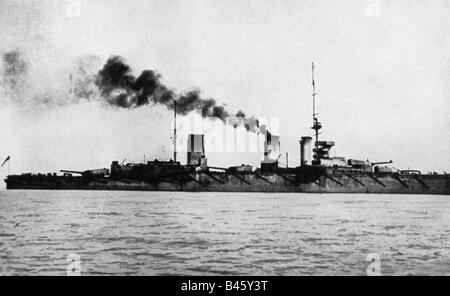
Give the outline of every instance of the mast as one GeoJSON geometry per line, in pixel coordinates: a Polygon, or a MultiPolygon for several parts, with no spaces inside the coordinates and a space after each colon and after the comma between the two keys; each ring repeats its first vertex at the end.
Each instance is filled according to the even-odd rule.
{"type": "Polygon", "coordinates": [[[314,76],[315,66],[313,61],[312,66],[312,90],[313,108],[313,126],[314,124],[316,119],[315,106],[315,98],[316,94],[315,87],[315,74],[314,76]]]}
{"type": "Polygon", "coordinates": [[[177,131],[176,114],[177,111],[176,106],[176,100],[174,100],[174,124],[173,137],[174,153],[173,157],[175,162],[177,161],[177,131]]]}
{"type": "Polygon", "coordinates": [[[319,121],[317,117],[318,113],[316,113],[316,98],[317,92],[316,94],[315,77],[315,66],[313,62],[312,64],[312,86],[313,94],[312,92],[313,106],[313,126],[311,127],[315,132],[315,143],[313,151],[313,159],[312,164],[315,165],[320,165],[321,163],[321,159],[328,154],[326,154],[329,148],[325,151],[324,152],[324,147],[321,146],[319,142],[319,131],[322,127],[322,125],[319,121]]]}
{"type": "Polygon", "coordinates": [[[312,65],[312,86],[313,94],[312,92],[313,106],[313,126],[310,128],[313,129],[315,132],[315,146],[317,147],[319,139],[319,131],[322,127],[321,123],[319,122],[317,117],[318,113],[316,113],[316,98],[317,92],[316,94],[315,79],[315,66],[313,62],[312,65]]]}

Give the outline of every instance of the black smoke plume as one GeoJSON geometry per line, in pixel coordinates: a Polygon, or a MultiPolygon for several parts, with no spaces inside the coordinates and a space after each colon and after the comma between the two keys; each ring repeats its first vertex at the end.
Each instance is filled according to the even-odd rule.
{"type": "MultiPolygon", "coordinates": [[[[144,70],[137,78],[133,74],[131,68],[121,56],[111,56],[99,71],[100,59],[96,56],[90,55],[77,58],[74,70],[69,77],[71,84],[69,100],[60,101],[60,97],[50,93],[29,94],[33,103],[48,106],[58,106],[66,104],[76,103],[82,99],[92,101],[100,99],[110,105],[120,108],[136,108],[147,105],[156,104],[166,106],[170,111],[175,109],[178,114],[185,115],[195,110],[201,110],[201,115],[206,118],[217,118],[236,127],[243,126],[249,131],[254,132],[262,131],[258,120],[253,117],[248,117],[242,110],[234,114],[218,103],[214,98],[203,98],[199,89],[178,93],[163,83],[161,75],[153,70],[144,70]]],[[[24,104],[24,92],[28,87],[27,83],[29,67],[24,55],[20,49],[15,49],[2,54],[0,74],[0,85],[15,102],[20,104],[24,104]]]]}
{"type": "Polygon", "coordinates": [[[177,93],[162,83],[160,74],[153,70],[145,70],[137,78],[133,76],[131,67],[127,65],[124,59],[119,56],[112,56],[107,61],[103,68],[99,71],[95,82],[100,91],[101,96],[111,105],[122,108],[135,108],[150,104],[161,104],[173,111],[175,107],[178,114],[185,115],[200,108],[202,117],[214,117],[226,122],[231,117],[231,123],[236,127],[243,124],[248,131],[257,132],[259,128],[259,121],[253,117],[247,120],[246,115],[243,111],[239,111],[235,114],[230,113],[224,106],[220,105],[212,98],[202,98],[199,90],[197,89],[181,93],[177,93]]]}

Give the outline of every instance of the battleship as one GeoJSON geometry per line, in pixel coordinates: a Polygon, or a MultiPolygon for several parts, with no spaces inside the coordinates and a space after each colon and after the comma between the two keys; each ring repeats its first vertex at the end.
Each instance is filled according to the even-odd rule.
{"type": "MultiPolygon", "coordinates": [[[[186,164],[181,164],[177,159],[176,138],[177,134],[176,123],[174,130],[174,152],[173,159],[166,161],[157,160],[140,163],[120,163],[114,160],[109,169],[105,168],[81,171],[61,170],[61,173],[8,175],[5,180],[7,189],[54,190],[117,190],[215,192],[293,192],[316,193],[367,193],[390,194],[433,194],[450,195],[450,175],[434,173],[425,174],[418,170],[402,170],[389,166],[393,161],[373,162],[367,160],[349,159],[342,157],[330,156],[330,150],[335,146],[334,142],[319,139],[320,131],[323,127],[316,112],[316,88],[313,63],[312,72],[313,136],[304,136],[299,140],[300,162],[297,167],[279,166],[279,148],[280,138],[266,131],[265,135],[263,157],[260,167],[254,168],[249,165],[222,167],[209,166],[205,146],[205,136],[201,134],[188,134],[186,164]]],[[[176,106],[174,113],[176,121],[176,106]]]]}

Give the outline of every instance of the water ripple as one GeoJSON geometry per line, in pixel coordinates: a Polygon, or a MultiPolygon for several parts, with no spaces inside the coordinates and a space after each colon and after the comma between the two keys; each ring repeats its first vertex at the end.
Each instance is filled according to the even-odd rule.
{"type": "Polygon", "coordinates": [[[66,275],[67,255],[74,253],[80,255],[82,273],[94,275],[312,275],[364,275],[368,264],[366,256],[370,253],[378,253],[381,258],[382,273],[391,275],[450,275],[450,198],[441,196],[335,195],[229,193],[99,192],[77,191],[0,191],[0,274],[13,275],[66,275]]]}

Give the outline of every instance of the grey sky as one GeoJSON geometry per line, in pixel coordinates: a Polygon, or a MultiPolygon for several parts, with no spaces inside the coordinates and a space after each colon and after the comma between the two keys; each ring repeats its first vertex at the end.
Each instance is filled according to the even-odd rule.
{"type": "MultiPolygon", "coordinates": [[[[298,164],[298,141],[301,135],[311,135],[311,61],[317,64],[318,107],[324,127],[322,138],[336,141],[336,155],[379,161],[393,159],[396,167],[429,170],[450,171],[450,103],[449,99],[450,83],[450,2],[446,0],[421,1],[417,0],[379,1],[352,0],[258,1],[141,1],[81,0],[79,17],[67,8],[71,1],[20,1],[2,0],[0,4],[0,49],[2,53],[18,47],[24,52],[30,65],[30,90],[39,93],[48,92],[62,96],[67,93],[68,74],[76,58],[85,55],[98,55],[102,63],[111,55],[119,54],[125,57],[137,75],[144,69],[156,69],[163,75],[165,83],[181,91],[199,87],[205,95],[213,97],[235,111],[241,109],[256,116],[279,117],[282,152],[289,151],[291,165],[298,164]],[[379,15],[372,9],[379,4],[379,15]]],[[[48,109],[1,105],[0,114],[0,158],[11,154],[13,172],[34,171],[54,171],[66,168],[80,169],[108,166],[112,159],[142,160],[144,152],[148,158],[170,157],[170,113],[163,108],[142,108],[138,110],[115,110],[85,103],[79,105],[48,109]]],[[[246,162],[257,165],[259,155],[216,155],[210,155],[210,164],[231,165],[246,162]]]]}

